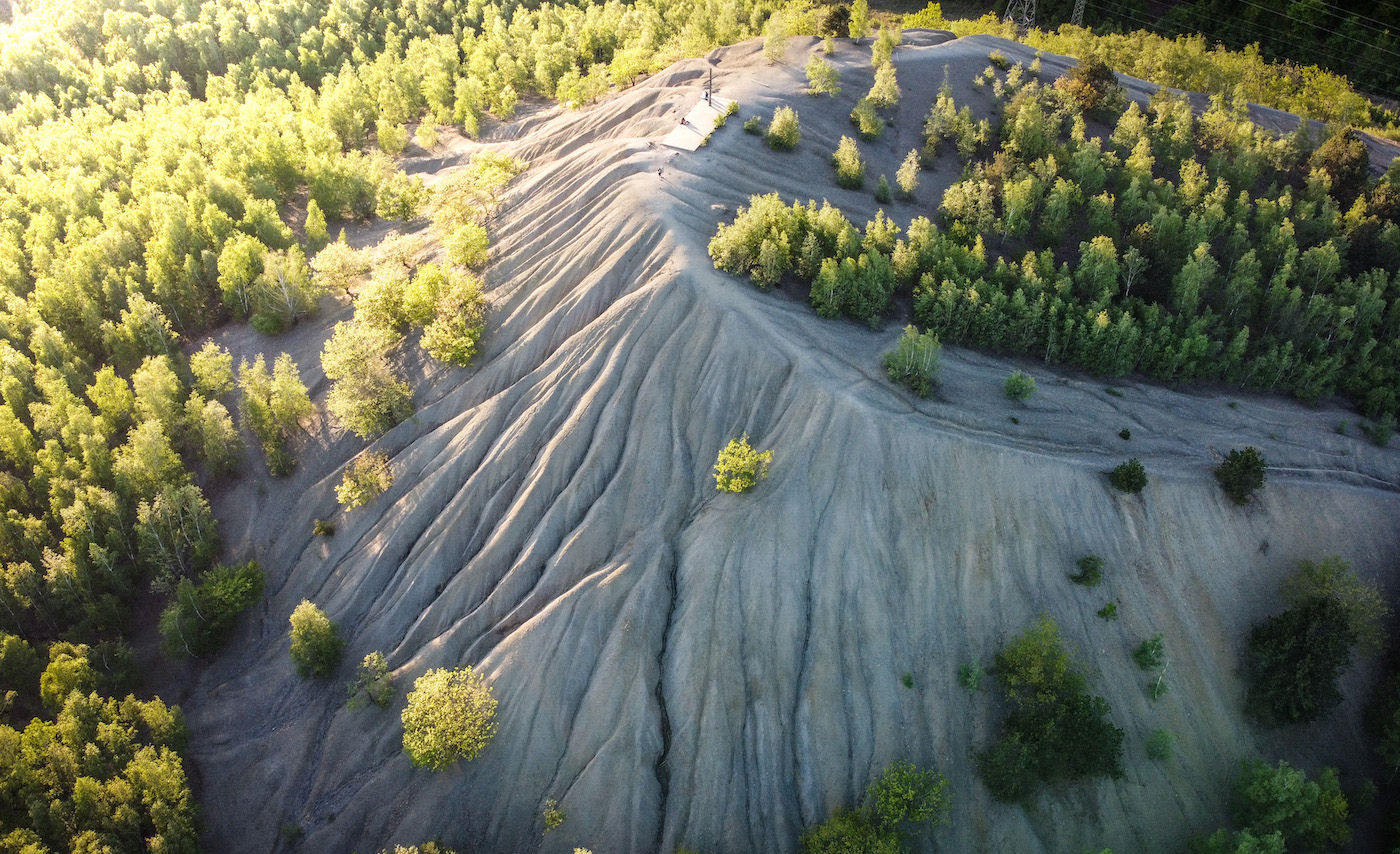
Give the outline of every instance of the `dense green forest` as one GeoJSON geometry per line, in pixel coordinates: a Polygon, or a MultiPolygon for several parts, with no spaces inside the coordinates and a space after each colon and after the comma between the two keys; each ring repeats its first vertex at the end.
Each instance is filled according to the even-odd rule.
{"type": "Polygon", "coordinates": [[[1250,121],[1241,104],[1220,97],[1198,118],[1184,98],[1161,94],[1145,109],[1124,102],[1110,74],[1093,83],[1090,70],[1049,87],[1020,67],[988,65],[979,82],[998,122],[975,121],[967,104],[960,109],[945,85],[925,121],[923,162],[959,157],[964,174],[943,196],[937,222],[917,215],[904,233],[882,211],[861,233],[836,210],[758,196],[730,227],[722,225],[710,248],[717,265],[770,283],[790,269],[812,281],[811,300],[818,313],[878,321],[899,289],[912,294],[916,320],[942,340],[1066,363],[1109,377],[1136,371],[1175,384],[1209,377],[1245,388],[1289,392],[1309,402],[1343,392],[1387,434],[1396,416],[1400,375],[1400,167],[1373,183],[1366,148],[1350,129],[1336,129],[1323,141],[1303,127],[1282,138],[1263,132],[1250,121]],[[1107,139],[1087,134],[1086,111],[1112,124],[1107,139]]]}
{"type": "MultiPolygon", "coordinates": [[[[1352,0],[1288,2],[1284,0],[1195,0],[1153,5],[1151,10],[1140,0],[1085,0],[1084,24],[1099,30],[1113,29],[1125,32],[1146,29],[1171,37],[1199,34],[1237,51],[1253,45],[1267,60],[1287,62],[1301,75],[1310,64],[1342,74],[1364,91],[1393,98],[1400,89],[1400,10],[1395,4],[1352,0]]],[[[1053,0],[1037,4],[1037,23],[1043,28],[1070,21],[1075,4],[1070,0],[1053,0]]]]}

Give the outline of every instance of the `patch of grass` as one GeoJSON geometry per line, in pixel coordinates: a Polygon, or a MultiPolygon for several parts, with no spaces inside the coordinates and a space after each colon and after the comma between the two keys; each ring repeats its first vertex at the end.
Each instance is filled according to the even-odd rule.
{"type": "Polygon", "coordinates": [[[1160,632],[1143,641],[1133,653],[1133,658],[1141,670],[1153,670],[1163,667],[1165,660],[1165,653],[1163,636],[1160,632]]]}
{"type": "Polygon", "coordinates": [[[1099,617],[1107,621],[1115,621],[1118,619],[1117,606],[1116,602],[1110,601],[1096,613],[1099,617]]]}
{"type": "Polygon", "coordinates": [[[961,664],[958,669],[958,681],[961,686],[970,693],[976,693],[980,688],[986,672],[979,662],[961,664]]]}
{"type": "Polygon", "coordinates": [[[1347,435],[1348,427],[1349,426],[1347,421],[1343,420],[1336,426],[1335,431],[1338,434],[1343,436],[1347,435]]]}
{"type": "Polygon", "coordinates": [[[901,681],[905,688],[912,689],[914,684],[912,674],[907,671],[902,677],[901,681]]]}
{"type": "Polygon", "coordinates": [[[1145,745],[1147,754],[1150,759],[1160,762],[1170,759],[1174,754],[1176,735],[1169,730],[1160,728],[1153,731],[1147,740],[1145,745]]]}
{"type": "Polygon", "coordinates": [[[1117,388],[1109,386],[1110,387],[1105,387],[1105,392],[1111,396],[1121,398],[1123,397],[1123,392],[1117,388]]]}
{"type": "Polygon", "coordinates": [[[743,125],[744,132],[754,135],[763,135],[762,119],[759,115],[755,115],[746,120],[743,125]]]}

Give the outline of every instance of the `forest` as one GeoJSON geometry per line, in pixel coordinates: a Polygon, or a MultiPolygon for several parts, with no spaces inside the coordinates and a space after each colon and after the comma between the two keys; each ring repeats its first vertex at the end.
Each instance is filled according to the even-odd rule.
{"type": "MultiPolygon", "coordinates": [[[[690,0],[524,5],[505,2],[21,0],[0,35],[0,574],[0,681],[6,725],[0,726],[0,847],[12,851],[197,851],[197,811],[181,755],[188,738],[178,709],[142,693],[131,643],[159,632],[170,657],[211,657],[240,611],[262,595],[261,567],[219,565],[219,534],[205,492],[248,471],[283,475],[295,468],[294,437],[314,411],[300,368],[289,356],[240,362],[203,337],[223,324],[242,323],[275,337],[317,312],[322,297],[356,288],[355,319],[338,325],[321,361],[332,387],[325,406],[340,429],[371,438],[413,413],[413,393],[391,357],[409,345],[450,366],[470,364],[486,328],[479,271],[490,255],[484,223],[506,184],[529,164],[483,155],[434,192],[396,167],[411,142],[431,150],[441,126],[475,137],[510,119],[525,98],[579,108],[675,61],[753,36],[818,32],[828,9],[766,0],[690,0]],[[374,219],[427,222],[447,251],[443,263],[420,263],[424,246],[412,235],[393,237],[371,258],[335,237],[346,224],[374,219]],[[137,625],[136,613],[154,600],[160,626],[137,625]]],[[[968,170],[945,203],[941,225],[917,219],[901,237],[888,222],[858,233],[837,211],[754,201],[773,221],[758,229],[753,258],[767,239],[785,241],[793,269],[822,283],[812,290],[821,312],[877,319],[899,288],[913,297],[919,322],[943,340],[1038,356],[1112,375],[1136,370],[1174,383],[1209,377],[1314,399],[1340,391],[1384,429],[1396,413],[1400,177],[1371,182],[1349,131],[1271,139],[1255,133],[1227,92],[1204,117],[1169,99],[1121,113],[1105,146],[1087,137],[1085,108],[1050,85],[993,68],[986,88],[1002,105],[998,128],[971,126],[949,97],[929,116],[925,161],[959,156],[968,170]]],[[[1369,108],[1335,76],[1305,74],[1279,96],[1313,104],[1319,118],[1369,108]]],[[[1256,68],[1195,42],[1176,43],[1202,69],[1256,68]]],[[[365,487],[347,473],[346,506],[363,500],[365,487]]],[[[1065,30],[1058,37],[1089,45],[1087,33],[1065,30]]],[[[727,267],[754,266],[739,252],[727,267]]]]}
{"type": "MultiPolygon", "coordinates": [[[[1089,61],[1053,85],[1043,85],[1033,73],[1004,61],[990,63],[978,82],[998,119],[994,125],[955,103],[946,84],[925,119],[922,164],[957,156],[964,174],[943,196],[937,221],[915,215],[904,234],[881,210],[861,233],[835,209],[758,197],[731,225],[722,225],[710,248],[716,265],[771,285],[789,270],[811,281],[811,300],[818,313],[878,322],[897,292],[912,294],[915,319],[942,341],[1070,364],[1107,377],[1139,372],[1170,384],[1213,378],[1243,388],[1290,393],[1308,402],[1344,393],[1387,440],[1396,420],[1400,357],[1395,341],[1400,322],[1400,166],[1372,182],[1368,150],[1351,128],[1333,127],[1326,139],[1315,139],[1306,126],[1280,138],[1256,128],[1241,103],[1219,95],[1199,117],[1184,97],[1161,93],[1145,108],[1125,101],[1111,74],[1096,77],[1089,61]],[[1088,122],[1107,122],[1105,137],[1089,135],[1088,122]]],[[[836,182],[842,181],[840,160],[859,157],[854,140],[845,154],[838,150],[836,182]]]]}

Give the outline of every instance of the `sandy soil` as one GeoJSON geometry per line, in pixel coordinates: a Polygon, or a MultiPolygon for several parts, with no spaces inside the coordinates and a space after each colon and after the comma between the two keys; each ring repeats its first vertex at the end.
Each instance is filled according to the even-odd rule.
{"type": "MultiPolygon", "coordinates": [[[[1328,723],[1285,733],[1257,733],[1241,717],[1240,647],[1251,623],[1281,607],[1277,582],[1302,559],[1340,553],[1394,593],[1400,454],[1335,431],[1353,412],[1213,389],[1168,390],[1131,379],[1110,382],[954,349],[945,351],[941,393],[923,402],[889,386],[878,365],[903,325],[894,318],[881,330],[819,320],[806,305],[712,270],[704,249],[717,224],[755,193],[830,200],[862,224],[876,212],[871,195],[835,188],[829,157],[872,78],[868,47],[837,43],[844,92],[836,100],[805,97],[802,65],[817,41],[794,38],[784,65],[766,66],[754,41],[686,62],[581,113],[542,107],[497,131],[489,143],[531,162],[495,223],[487,351],[467,372],[407,364],[418,381],[418,413],[373,445],[393,455],[396,485],[367,508],[343,514],[332,495],[343,464],[365,446],[318,423],[302,444],[299,470],[285,481],[253,476],[216,497],[231,559],[259,557],[269,574],[268,601],[184,695],[211,851],[365,851],[437,837],[465,851],[722,852],[794,851],[801,828],[856,800],[872,776],[896,758],[937,766],[953,781],[953,824],[919,838],[919,850],[1002,852],[1167,851],[1226,820],[1222,786],[1243,756],[1366,769],[1356,712],[1371,669],[1364,663],[1346,677],[1347,705],[1328,723]],[[1001,712],[990,689],[971,696],[956,684],[958,664],[983,660],[1040,613],[1058,620],[1127,734],[1124,779],[1045,793],[1030,809],[994,804],[974,775],[969,754],[994,733],[1001,712]],[[473,664],[488,674],[499,700],[499,734],[478,760],[435,774],[413,768],[400,749],[399,708],[346,710],[340,685],[298,681],[287,655],[287,615],[303,597],[323,605],[348,639],[342,682],[366,652],[383,649],[402,690],[427,668],[473,664]],[[743,110],[699,152],[681,155],[656,145],[696,101],[708,70],[743,110]],[[776,453],[771,477],[745,496],[717,495],[709,469],[722,445],[741,433],[776,453]],[[1275,468],[1255,505],[1232,507],[1209,475],[1224,452],[1257,444],[1275,468]],[[794,153],[771,153],[739,124],[784,104],[799,110],[804,140],[794,153]],[[1129,652],[1159,630],[1167,640],[1170,693],[1155,703],[1129,652]],[[1152,480],[1140,497],[1114,493],[1103,473],[1130,455],[1142,459],[1152,480]],[[999,385],[1014,366],[1035,374],[1040,390],[1025,406],[1004,400],[999,385]],[[1142,741],[1159,726],[1179,735],[1178,757],[1163,765],[1147,760],[1142,741]],[[1090,592],[1065,578],[1087,553],[1105,557],[1107,581],[1090,592]],[[567,820],[546,837],[540,814],[546,798],[558,800],[567,820]],[[334,537],[312,537],[313,519],[333,521],[334,537]],[[1107,600],[1119,602],[1116,623],[1094,616],[1107,600]],[[295,844],[278,838],[284,822],[305,831],[295,844]]],[[[919,128],[947,68],[959,103],[989,103],[970,83],[993,47],[1028,64],[1032,51],[995,39],[922,32],[895,53],[904,97],[884,140],[863,146],[871,184],[918,144],[919,128]]],[[[241,351],[291,349],[323,396],[315,355],[344,306],[280,340],[237,329],[224,338],[241,351]]],[[[915,201],[886,208],[900,224],[932,211],[958,167],[922,175],[915,201]]],[[[478,144],[448,136],[442,149],[410,158],[409,169],[431,174],[461,162],[478,144]]],[[[1045,56],[1047,79],[1069,62],[1045,56]]]]}

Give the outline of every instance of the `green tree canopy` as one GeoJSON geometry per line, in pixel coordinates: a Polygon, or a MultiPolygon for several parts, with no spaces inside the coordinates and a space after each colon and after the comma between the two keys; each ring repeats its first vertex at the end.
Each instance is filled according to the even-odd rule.
{"type": "Polygon", "coordinates": [[[407,705],[401,715],[404,727],[403,746],[413,763],[434,770],[439,770],[461,759],[473,760],[497,732],[494,718],[497,702],[492,695],[491,687],[469,665],[456,670],[434,669],[415,680],[414,689],[407,695],[407,705]]]}
{"type": "Polygon", "coordinates": [[[309,601],[303,600],[291,614],[291,657],[301,678],[327,678],[333,674],[339,663],[344,644],[338,633],[336,626],[321,609],[309,601]]]}

